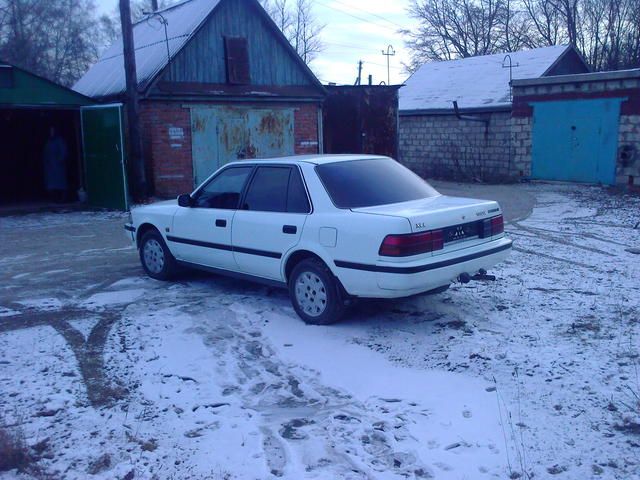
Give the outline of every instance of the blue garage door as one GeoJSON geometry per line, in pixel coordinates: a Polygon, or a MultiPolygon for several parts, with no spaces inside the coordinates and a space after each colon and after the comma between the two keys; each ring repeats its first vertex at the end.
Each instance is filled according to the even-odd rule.
{"type": "Polygon", "coordinates": [[[294,110],[290,108],[273,108],[257,109],[215,106],[198,106],[191,108],[192,143],[194,173],[194,182],[197,186],[216,170],[230,161],[251,158],[269,158],[294,154],[294,110]]]}
{"type": "Polygon", "coordinates": [[[592,183],[614,184],[618,137],[618,128],[621,98],[609,99],[556,101],[532,103],[533,109],[532,175],[536,179],[592,183]]]}

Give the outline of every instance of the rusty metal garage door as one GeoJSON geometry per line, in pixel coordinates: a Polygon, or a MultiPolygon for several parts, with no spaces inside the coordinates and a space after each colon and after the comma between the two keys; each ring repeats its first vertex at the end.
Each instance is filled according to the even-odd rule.
{"type": "Polygon", "coordinates": [[[294,154],[294,111],[290,108],[253,109],[225,106],[193,106],[191,110],[192,144],[194,175],[194,184],[198,185],[217,169],[230,161],[248,158],[267,158],[294,154]]]}

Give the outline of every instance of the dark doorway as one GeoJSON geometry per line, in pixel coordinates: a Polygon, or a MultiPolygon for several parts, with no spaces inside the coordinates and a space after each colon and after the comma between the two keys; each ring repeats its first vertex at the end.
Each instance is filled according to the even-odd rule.
{"type": "Polygon", "coordinates": [[[79,136],[79,111],[73,110],[29,108],[0,108],[0,172],[0,204],[37,203],[53,201],[64,202],[72,202],[77,200],[77,192],[81,184],[81,168],[79,136]],[[60,136],[68,152],[66,160],[66,189],[54,199],[45,187],[44,150],[52,128],[60,136]]]}
{"type": "Polygon", "coordinates": [[[402,86],[327,86],[328,93],[323,107],[324,121],[323,125],[324,137],[324,153],[359,153],[384,155],[397,158],[398,142],[398,89],[402,86]]]}

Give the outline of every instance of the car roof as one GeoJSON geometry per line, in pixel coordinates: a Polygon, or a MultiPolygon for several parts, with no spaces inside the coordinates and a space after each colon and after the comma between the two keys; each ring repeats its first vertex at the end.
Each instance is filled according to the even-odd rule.
{"type": "Polygon", "coordinates": [[[231,162],[228,165],[252,163],[278,164],[279,163],[287,164],[302,163],[309,163],[317,165],[347,161],[373,159],[382,159],[389,158],[381,155],[353,154],[315,154],[311,155],[298,155],[281,157],[258,159],[248,159],[231,162]]]}

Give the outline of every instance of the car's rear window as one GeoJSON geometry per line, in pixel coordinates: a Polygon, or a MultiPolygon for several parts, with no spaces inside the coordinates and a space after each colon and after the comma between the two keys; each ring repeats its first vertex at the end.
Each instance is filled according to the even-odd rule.
{"type": "Polygon", "coordinates": [[[317,172],[333,202],[339,208],[354,208],[376,206],[403,202],[436,196],[439,193],[420,177],[394,160],[387,158],[337,162],[320,165],[316,167],[317,172]]]}

